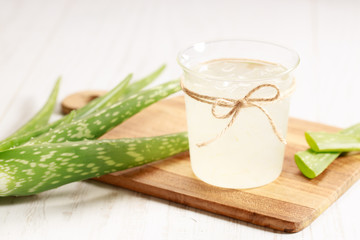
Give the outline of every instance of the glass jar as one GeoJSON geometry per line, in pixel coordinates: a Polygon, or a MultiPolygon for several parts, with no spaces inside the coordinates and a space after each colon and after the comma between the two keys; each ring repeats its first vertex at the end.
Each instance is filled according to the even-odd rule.
{"type": "Polygon", "coordinates": [[[285,145],[281,138],[286,138],[290,96],[294,86],[294,80],[292,73],[299,63],[299,58],[296,52],[284,47],[274,44],[265,42],[248,40],[227,40],[223,41],[204,42],[198,43],[180,52],[178,56],[178,61],[184,72],[182,79],[185,97],[191,165],[196,176],[204,182],[220,187],[240,189],[258,187],[274,181],[281,173],[284,157],[285,145]],[[261,99],[266,101],[253,101],[261,99]]]}

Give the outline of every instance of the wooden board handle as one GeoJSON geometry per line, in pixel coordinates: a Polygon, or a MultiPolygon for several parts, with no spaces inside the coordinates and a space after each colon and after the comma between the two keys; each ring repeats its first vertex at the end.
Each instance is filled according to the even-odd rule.
{"type": "Polygon", "coordinates": [[[105,94],[108,91],[100,90],[87,90],[85,91],[81,91],[70,95],[63,100],[61,104],[61,109],[63,114],[67,114],[73,110],[79,109],[87,104],[91,101],[105,94]]]}

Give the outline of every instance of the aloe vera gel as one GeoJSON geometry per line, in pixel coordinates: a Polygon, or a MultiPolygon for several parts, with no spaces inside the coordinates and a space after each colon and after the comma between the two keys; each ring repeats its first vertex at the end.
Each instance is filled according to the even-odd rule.
{"type": "MultiPolygon", "coordinates": [[[[220,42],[199,43],[179,54],[179,61],[184,70],[183,86],[194,93],[217,98],[215,106],[186,94],[185,95],[191,164],[193,171],[197,177],[209,184],[221,187],[241,189],[262,186],[275,180],[281,174],[284,156],[285,144],[280,141],[272,126],[268,117],[269,116],[280,136],[285,137],[287,129],[289,102],[289,92],[294,85],[294,81],[291,72],[298,63],[298,57],[294,52],[276,45],[251,41],[218,41],[220,42]],[[234,100],[243,99],[251,90],[262,84],[274,84],[281,94],[279,98],[273,101],[265,102],[254,102],[262,108],[266,113],[255,106],[243,106],[238,109],[239,114],[225,117],[233,108],[222,105],[227,99],[234,100]],[[215,117],[214,112],[219,117],[215,117]]],[[[250,98],[265,99],[272,98],[277,92],[273,87],[264,87],[252,93],[250,98]]]]}

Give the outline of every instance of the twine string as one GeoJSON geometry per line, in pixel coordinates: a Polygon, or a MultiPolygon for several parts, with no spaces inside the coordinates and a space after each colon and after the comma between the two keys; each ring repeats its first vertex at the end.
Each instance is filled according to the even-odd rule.
{"type": "Polygon", "coordinates": [[[255,107],[262,111],[267,118],[271,126],[274,133],[280,141],[284,144],[286,144],[286,140],[279,132],[272,118],[268,112],[260,105],[262,103],[273,102],[289,95],[294,90],[295,84],[295,80],[286,94],[280,97],[280,92],[279,88],[275,85],[266,83],[257,86],[252,89],[241,99],[219,98],[211,96],[205,95],[200,94],[192,91],[185,87],[181,78],[181,87],[185,94],[198,101],[204,103],[212,105],[211,110],[213,116],[218,119],[226,119],[231,117],[230,121],[222,131],[218,135],[211,139],[202,143],[196,144],[199,148],[207,145],[213,142],[219,138],[232,126],[236,119],[241,109],[249,107],[255,107]],[[275,95],[271,97],[261,98],[252,98],[251,96],[262,88],[272,88],[276,91],[275,95]],[[220,114],[215,110],[219,107],[231,108],[230,110],[224,114],[220,114]]]}

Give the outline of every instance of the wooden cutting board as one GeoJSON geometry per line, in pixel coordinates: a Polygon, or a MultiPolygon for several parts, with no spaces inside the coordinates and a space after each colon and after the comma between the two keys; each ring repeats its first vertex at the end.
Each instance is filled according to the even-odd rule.
{"type": "MultiPolygon", "coordinates": [[[[192,172],[188,153],[184,153],[168,159],[137,168],[105,175],[96,180],[168,200],[196,208],[278,230],[288,232],[297,232],[306,227],[346,191],[360,176],[360,155],[341,157],[331,164],[326,171],[313,180],[308,179],[301,174],[294,161],[294,154],[298,151],[305,150],[307,146],[304,137],[304,130],[333,132],[340,130],[336,128],[302,120],[290,118],[287,139],[288,143],[286,149],[283,170],[281,176],[272,183],[262,187],[244,190],[225,189],[209,185],[199,180],[192,172]]],[[[152,136],[182,131],[186,131],[186,125],[184,103],[183,96],[164,100],[144,110],[106,134],[102,138],[114,139],[118,138],[152,136]]]]}

